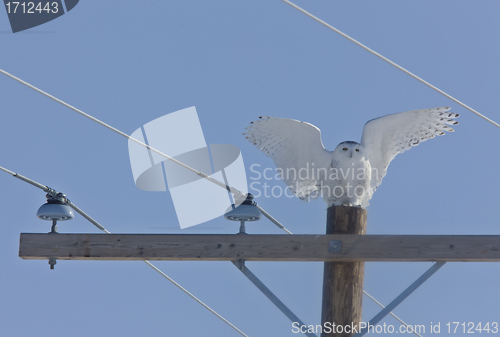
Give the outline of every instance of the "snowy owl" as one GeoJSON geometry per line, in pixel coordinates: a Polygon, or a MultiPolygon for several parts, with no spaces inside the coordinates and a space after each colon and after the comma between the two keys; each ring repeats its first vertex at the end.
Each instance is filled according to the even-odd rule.
{"type": "Polygon", "coordinates": [[[364,127],[360,143],[352,141],[341,142],[333,152],[325,149],[321,140],[320,130],[312,124],[291,119],[268,117],[263,117],[251,123],[243,135],[274,161],[278,175],[292,192],[304,201],[322,196],[329,206],[336,205],[367,207],[372,196],[386,174],[388,166],[395,156],[426,140],[445,133],[454,131],[449,125],[459,124],[453,119],[460,115],[450,112],[449,106],[430,109],[417,110],[391,114],[368,121],[364,127]]]}

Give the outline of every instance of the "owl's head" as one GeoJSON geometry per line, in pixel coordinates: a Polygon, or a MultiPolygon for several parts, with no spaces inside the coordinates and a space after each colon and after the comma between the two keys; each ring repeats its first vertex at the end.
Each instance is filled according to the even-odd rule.
{"type": "Polygon", "coordinates": [[[360,158],[364,156],[364,147],[360,144],[356,142],[352,141],[344,141],[339,144],[334,151],[334,153],[338,156],[346,157],[351,158],[360,158]]]}

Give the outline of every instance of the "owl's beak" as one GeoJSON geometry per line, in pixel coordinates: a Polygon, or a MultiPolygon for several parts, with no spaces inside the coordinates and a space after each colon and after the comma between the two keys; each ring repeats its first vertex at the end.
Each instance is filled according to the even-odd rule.
{"type": "Polygon", "coordinates": [[[350,155],[350,157],[351,159],[353,154],[351,150],[350,155]]]}

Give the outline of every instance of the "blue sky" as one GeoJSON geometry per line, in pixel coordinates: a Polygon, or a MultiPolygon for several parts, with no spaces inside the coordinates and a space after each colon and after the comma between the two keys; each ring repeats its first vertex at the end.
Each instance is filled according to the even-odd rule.
{"type": "MultiPolygon", "coordinates": [[[[254,176],[249,168],[253,164],[274,168],[272,162],[240,135],[249,122],[263,115],[292,118],[309,122],[321,128],[324,146],[332,151],[341,140],[360,140],[363,124],[372,118],[401,111],[444,106],[461,115],[455,133],[429,141],[395,158],[368,209],[368,234],[500,234],[497,215],[500,130],[288,6],[280,1],[81,1],[72,11],[53,21],[24,32],[11,34],[6,12],[0,11],[1,68],[129,134],[144,124],[170,112],[196,105],[207,143],[234,144],[241,149],[249,180],[254,176]]],[[[0,242],[0,335],[5,336],[128,336],[160,334],[170,336],[238,336],[233,330],[141,262],[60,261],[52,271],[46,261],[29,261],[18,258],[19,232],[48,232],[50,225],[34,217],[39,206],[45,202],[44,192],[1,172],[3,224],[0,242]]],[[[0,76],[1,110],[0,165],[66,193],[72,201],[114,233],[237,233],[238,226],[221,218],[180,231],[170,194],[141,191],[135,187],[128,157],[127,140],[6,77],[0,76]]],[[[500,73],[500,59],[498,15],[500,4],[492,1],[296,1],[297,4],[488,116],[499,122],[497,101],[500,73]]],[[[409,324],[445,324],[449,321],[483,323],[498,320],[498,271],[494,263],[448,263],[394,311],[409,324]]],[[[291,323],[229,262],[160,262],[156,265],[250,336],[293,336],[291,323]]],[[[319,324],[323,263],[252,263],[247,266],[307,324],[319,324]]],[[[326,203],[319,201],[308,203],[284,197],[256,199],[258,203],[295,233],[315,234],[325,232],[326,203]]],[[[386,305],[432,264],[428,263],[366,263],[365,289],[386,305]]],[[[59,224],[60,232],[98,232],[90,223],[78,216],[73,221],[59,224]]],[[[249,233],[282,234],[269,220],[247,225],[249,233]]],[[[368,321],[379,309],[365,296],[363,319],[368,321]]],[[[389,317],[382,322],[399,326],[396,320],[389,317]]]]}

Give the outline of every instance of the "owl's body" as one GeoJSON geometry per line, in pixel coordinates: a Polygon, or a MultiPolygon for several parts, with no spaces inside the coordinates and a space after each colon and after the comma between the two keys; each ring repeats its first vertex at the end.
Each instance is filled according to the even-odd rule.
{"type": "Polygon", "coordinates": [[[360,205],[364,207],[368,206],[369,194],[365,192],[370,191],[371,171],[371,166],[369,160],[365,158],[363,146],[356,142],[347,141],[339,144],[332,154],[331,168],[328,170],[331,174],[324,182],[325,187],[323,187],[322,192],[323,197],[328,205],[360,205]]]}
{"type": "Polygon", "coordinates": [[[320,130],[311,124],[290,119],[267,117],[262,117],[250,125],[245,133],[249,141],[273,159],[278,171],[288,188],[303,201],[322,196],[328,205],[345,205],[367,207],[372,196],[386,174],[388,165],[396,155],[436,135],[444,135],[444,131],[455,131],[447,125],[458,124],[454,119],[459,115],[451,113],[447,107],[430,109],[409,111],[385,116],[367,122],[364,128],[361,143],[346,141],[339,144],[334,151],[325,150],[321,141],[320,130]]]}

